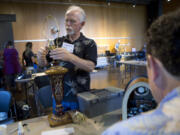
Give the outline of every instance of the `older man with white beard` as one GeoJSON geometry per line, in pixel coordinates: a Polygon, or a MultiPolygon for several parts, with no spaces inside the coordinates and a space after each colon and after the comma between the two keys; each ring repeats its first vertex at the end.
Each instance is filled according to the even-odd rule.
{"type": "Polygon", "coordinates": [[[89,72],[90,72],[94,69],[97,62],[97,47],[95,41],[84,36],[80,31],[85,24],[86,16],[85,12],[84,11],[81,7],[77,6],[72,6],[70,7],[69,7],[65,14],[65,23],[67,35],[62,37],[57,38],[53,41],[58,47],[58,48],[51,50],[49,54],[48,53],[48,52],[45,48],[41,49],[38,53],[38,59],[39,65],[44,66],[49,65],[50,61],[52,59],[60,61],[58,62],[59,66],[62,66],[68,68],[68,73],[65,74],[64,79],[64,95],[62,104],[64,108],[65,111],[70,109],[71,110],[78,109],[77,94],[77,93],[89,90],[90,88],[90,76],[89,72]],[[47,54],[52,58],[47,60],[47,54]]]}

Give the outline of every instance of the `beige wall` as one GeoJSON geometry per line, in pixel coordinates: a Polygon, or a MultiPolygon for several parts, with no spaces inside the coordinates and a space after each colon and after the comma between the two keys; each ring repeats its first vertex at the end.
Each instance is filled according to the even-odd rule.
{"type": "MultiPolygon", "coordinates": [[[[85,26],[82,31],[86,36],[94,38],[98,46],[102,45],[109,45],[110,50],[113,52],[114,44],[118,41],[119,37],[129,37],[132,39],[121,39],[121,43],[124,44],[130,43],[130,46],[127,47],[127,51],[131,51],[131,47],[136,47],[138,51],[144,43],[144,39],[146,28],[146,6],[137,6],[134,8],[128,4],[121,4],[113,3],[109,6],[105,3],[101,2],[100,4],[93,2],[95,3],[81,5],[84,9],[87,15],[87,21],[85,26]]],[[[54,22],[50,20],[44,24],[45,17],[49,15],[54,16],[59,24],[60,28],[60,35],[65,35],[64,20],[64,15],[65,11],[69,5],[67,4],[48,4],[42,3],[44,4],[26,3],[12,3],[0,2],[0,14],[16,14],[16,22],[13,22],[13,27],[14,39],[19,42],[15,44],[21,56],[24,49],[25,42],[21,40],[38,40],[46,38],[44,34],[45,28],[48,28],[47,24],[54,22]],[[22,43],[18,43],[21,41],[22,43]]],[[[33,42],[34,46],[33,47],[33,51],[37,54],[38,49],[46,44],[45,42],[33,42]]]]}

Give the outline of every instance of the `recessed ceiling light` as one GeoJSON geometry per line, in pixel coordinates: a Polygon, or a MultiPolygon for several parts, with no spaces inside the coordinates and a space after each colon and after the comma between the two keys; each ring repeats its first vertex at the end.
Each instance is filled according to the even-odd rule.
{"type": "Polygon", "coordinates": [[[136,4],[133,4],[132,7],[135,8],[136,6],[136,4]]]}

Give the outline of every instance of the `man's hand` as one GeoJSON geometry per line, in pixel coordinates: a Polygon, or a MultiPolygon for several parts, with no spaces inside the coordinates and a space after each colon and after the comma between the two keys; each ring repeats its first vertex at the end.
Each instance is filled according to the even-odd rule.
{"type": "Polygon", "coordinates": [[[64,48],[55,48],[57,49],[53,49],[50,53],[50,57],[54,60],[58,60],[69,61],[70,62],[73,56],[74,55],[69,52],[64,48]]]}
{"type": "Polygon", "coordinates": [[[54,59],[55,60],[60,60],[67,61],[72,63],[79,68],[84,70],[88,72],[90,72],[94,69],[95,65],[92,61],[83,59],[69,52],[64,48],[57,48],[53,50],[50,53],[50,57],[54,59]]]}
{"type": "Polygon", "coordinates": [[[37,54],[37,58],[38,62],[39,65],[43,66],[47,65],[46,54],[47,56],[48,50],[45,48],[40,48],[40,49],[37,54]]]}

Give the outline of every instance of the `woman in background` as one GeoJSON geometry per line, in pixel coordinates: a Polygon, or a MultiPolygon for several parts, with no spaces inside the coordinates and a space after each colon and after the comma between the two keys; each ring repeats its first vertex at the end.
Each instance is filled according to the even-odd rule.
{"type": "Polygon", "coordinates": [[[5,88],[8,90],[12,90],[10,89],[15,88],[15,81],[14,81],[17,74],[21,72],[21,67],[19,62],[19,58],[17,50],[14,47],[14,45],[12,41],[8,41],[6,45],[6,47],[3,54],[4,63],[3,65],[3,69],[5,77],[5,88]]]}
{"type": "Polygon", "coordinates": [[[27,42],[26,44],[26,48],[24,52],[23,51],[22,62],[23,67],[33,67],[34,66],[35,56],[34,58],[34,53],[32,51],[32,42],[27,42]]]}

